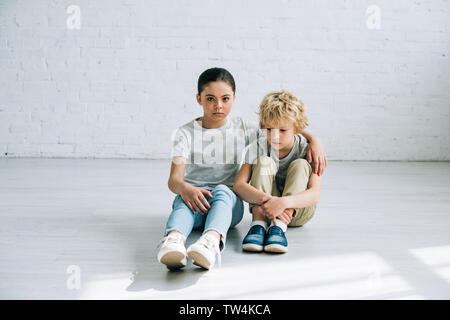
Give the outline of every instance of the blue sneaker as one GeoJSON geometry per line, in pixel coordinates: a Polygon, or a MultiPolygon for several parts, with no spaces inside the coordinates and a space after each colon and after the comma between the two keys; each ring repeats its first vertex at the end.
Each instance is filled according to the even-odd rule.
{"type": "Polygon", "coordinates": [[[264,245],[264,251],[268,252],[277,253],[286,253],[288,250],[288,245],[287,240],[283,231],[280,227],[274,225],[269,228],[266,235],[264,245]]]}
{"type": "Polygon", "coordinates": [[[264,240],[266,231],[264,227],[260,225],[255,225],[250,228],[250,229],[246,236],[243,240],[242,245],[242,249],[245,251],[258,252],[262,252],[264,247],[264,240]]]}

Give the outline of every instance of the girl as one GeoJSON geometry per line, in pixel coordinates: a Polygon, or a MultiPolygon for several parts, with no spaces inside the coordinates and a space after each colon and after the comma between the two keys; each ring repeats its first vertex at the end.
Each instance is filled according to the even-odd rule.
{"type": "MultiPolygon", "coordinates": [[[[242,200],[232,191],[233,185],[241,164],[244,148],[257,138],[259,133],[258,126],[249,124],[239,117],[228,117],[236,98],[234,77],[226,70],[221,68],[212,68],[203,72],[198,79],[198,92],[195,99],[203,109],[203,116],[189,122],[177,129],[173,137],[171,170],[168,185],[169,189],[176,194],[172,207],[172,211],[167,222],[164,235],[159,244],[158,261],[165,265],[170,269],[177,269],[186,266],[186,256],[192,259],[194,264],[206,269],[213,267],[217,256],[220,265],[220,252],[224,249],[228,230],[242,220],[244,207],[242,200]],[[193,229],[203,229],[202,236],[186,250],[184,241],[193,229]]],[[[318,173],[322,174],[326,161],[320,141],[306,132],[302,132],[310,141],[309,158],[316,160],[318,173]]]]}

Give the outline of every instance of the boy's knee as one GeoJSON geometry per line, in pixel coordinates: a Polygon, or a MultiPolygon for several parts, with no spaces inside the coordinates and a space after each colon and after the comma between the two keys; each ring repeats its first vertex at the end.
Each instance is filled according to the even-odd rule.
{"type": "Polygon", "coordinates": [[[256,172],[263,175],[276,174],[277,170],[277,166],[274,159],[268,156],[264,155],[257,158],[254,163],[252,169],[253,172],[256,172]]]}
{"type": "Polygon", "coordinates": [[[296,159],[290,163],[288,170],[299,170],[303,171],[309,175],[312,173],[312,168],[310,163],[305,159],[296,159]]]}
{"type": "Polygon", "coordinates": [[[275,160],[268,156],[264,155],[259,157],[255,160],[254,165],[258,165],[269,166],[273,164],[275,164],[275,160]]]}

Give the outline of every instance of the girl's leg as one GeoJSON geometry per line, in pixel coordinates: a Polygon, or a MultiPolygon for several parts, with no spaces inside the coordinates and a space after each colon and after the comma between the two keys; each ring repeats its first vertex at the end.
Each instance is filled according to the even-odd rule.
{"type": "Polygon", "coordinates": [[[225,245],[227,232],[230,227],[235,225],[242,219],[243,213],[243,203],[241,199],[236,196],[232,190],[224,185],[217,185],[211,192],[213,197],[207,200],[211,206],[206,216],[203,235],[193,244],[187,250],[187,254],[192,260],[194,264],[206,269],[210,269],[215,263],[215,257],[218,256],[220,265],[221,259],[220,251],[224,249],[225,245]]]}
{"type": "Polygon", "coordinates": [[[157,256],[159,262],[166,265],[170,269],[178,269],[186,266],[187,261],[186,256],[185,240],[192,230],[195,225],[198,224],[201,218],[199,213],[193,212],[189,209],[182,199],[180,195],[177,195],[172,205],[172,209],[173,209],[167,222],[164,236],[158,245],[159,249],[157,256]]]}
{"type": "Polygon", "coordinates": [[[165,230],[165,235],[175,231],[179,232],[187,238],[191,232],[193,228],[199,225],[203,224],[205,216],[197,212],[194,212],[187,206],[179,194],[174,199],[172,206],[172,211],[167,222],[165,230]]]}
{"type": "Polygon", "coordinates": [[[212,191],[213,197],[208,200],[211,206],[206,217],[204,233],[210,233],[216,236],[220,240],[220,249],[223,250],[226,241],[226,237],[228,230],[238,224],[242,220],[244,206],[242,201],[230,188],[225,185],[219,184],[212,191]]]}

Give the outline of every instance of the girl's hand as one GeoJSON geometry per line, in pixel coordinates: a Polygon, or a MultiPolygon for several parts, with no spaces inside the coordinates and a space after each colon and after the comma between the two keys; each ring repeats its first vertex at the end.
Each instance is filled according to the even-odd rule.
{"type": "Polygon", "coordinates": [[[261,206],[265,215],[266,216],[270,219],[274,219],[283,213],[283,212],[286,208],[285,202],[283,198],[281,197],[272,196],[271,199],[266,202],[262,205],[261,206]]]}
{"type": "Polygon", "coordinates": [[[314,173],[318,174],[319,176],[323,175],[323,173],[327,165],[327,161],[326,154],[322,145],[321,141],[317,138],[313,139],[308,145],[307,150],[307,160],[310,164],[313,159],[315,165],[313,171],[314,169],[314,173]]]}
{"type": "Polygon", "coordinates": [[[207,200],[206,201],[205,195],[212,198],[211,192],[205,189],[193,186],[187,183],[186,186],[180,194],[180,195],[186,204],[192,211],[201,213],[202,214],[206,214],[211,207],[207,200]]]}

